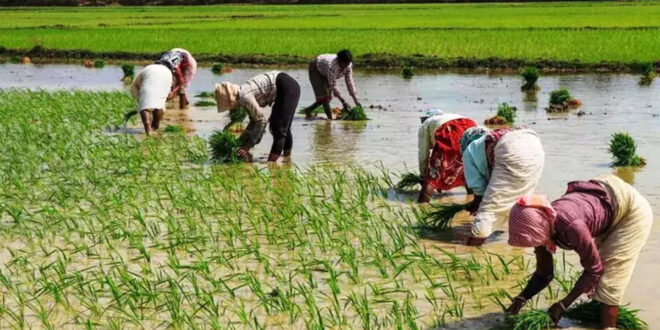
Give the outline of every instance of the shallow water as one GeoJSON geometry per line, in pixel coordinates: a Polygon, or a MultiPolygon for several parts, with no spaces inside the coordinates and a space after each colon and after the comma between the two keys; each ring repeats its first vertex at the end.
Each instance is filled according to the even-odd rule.
{"type": "MultiPolygon", "coordinates": [[[[303,119],[301,115],[297,115],[293,124],[294,143],[293,160],[297,165],[325,162],[374,166],[379,164],[393,171],[417,170],[417,131],[420,116],[426,109],[434,107],[465,115],[480,122],[493,115],[499,103],[508,102],[518,107],[517,124],[529,126],[540,134],[546,153],[546,167],[538,190],[555,198],[561,195],[567,182],[612,172],[607,146],[611,133],[623,131],[631,133],[639,145],[638,152],[647,159],[648,165],[639,171],[621,170],[618,175],[632,180],[634,184],[650,201],[657,219],[660,214],[660,176],[656,175],[660,158],[657,146],[660,142],[660,86],[657,81],[649,87],[638,86],[638,76],[626,74],[580,74],[543,76],[539,80],[540,91],[534,94],[519,92],[520,79],[517,75],[495,74],[421,74],[408,81],[396,74],[372,72],[358,72],[356,78],[361,100],[372,120],[361,123],[303,119]],[[568,88],[574,96],[583,102],[584,117],[577,116],[575,111],[567,115],[547,115],[545,111],[550,91],[561,86],[568,88]],[[382,105],[384,109],[367,109],[372,105],[382,105]]],[[[128,89],[121,81],[122,70],[114,65],[101,69],[88,69],[78,65],[24,65],[0,64],[0,88],[89,89],[97,90],[128,89]]],[[[645,309],[640,315],[653,327],[660,322],[660,315],[652,312],[652,306],[660,301],[660,290],[654,275],[660,273],[660,226],[656,224],[641,256],[626,295],[626,302],[631,302],[633,308],[645,309]]],[[[207,136],[214,130],[222,128],[227,120],[226,115],[217,114],[214,107],[198,108],[193,106],[187,111],[172,109],[167,112],[165,124],[181,124],[192,134],[207,136]]],[[[212,90],[214,83],[225,81],[239,83],[265,70],[257,69],[242,69],[220,76],[212,74],[209,68],[201,67],[188,95],[212,90]]],[[[295,69],[286,71],[298,81],[302,88],[300,107],[311,104],[313,97],[306,70],[295,69]]],[[[261,160],[268,153],[272,139],[267,132],[252,153],[261,160]]],[[[430,245],[461,239],[466,227],[458,227],[452,234],[423,242],[430,245]]],[[[487,247],[500,251],[509,251],[502,235],[487,247]]],[[[444,197],[460,201],[464,198],[462,191],[457,190],[444,197]]],[[[459,253],[469,252],[469,248],[441,243],[459,253]]],[[[141,129],[135,125],[122,132],[140,135],[141,129]]],[[[191,96],[192,105],[198,100],[191,96]]]]}

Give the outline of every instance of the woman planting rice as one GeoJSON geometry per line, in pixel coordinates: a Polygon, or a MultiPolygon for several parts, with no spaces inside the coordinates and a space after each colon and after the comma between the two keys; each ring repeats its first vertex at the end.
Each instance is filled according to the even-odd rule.
{"type": "Polygon", "coordinates": [[[342,104],[344,109],[351,109],[336,85],[336,80],[344,76],[349,93],[358,107],[362,107],[357,97],[353,74],[352,55],[349,50],[343,50],[335,54],[326,54],[320,55],[309,64],[309,76],[317,101],[304,110],[308,118],[312,117],[312,111],[322,104],[325,113],[328,119],[332,121],[332,110],[330,106],[330,102],[333,94],[342,104]]]}
{"type": "Polygon", "coordinates": [[[464,173],[468,188],[474,192],[474,199],[466,209],[475,216],[467,244],[475,246],[481,245],[491,233],[497,215],[508,210],[519,196],[532,193],[540,180],[544,164],[544,150],[536,133],[529,129],[502,129],[489,132],[476,129],[467,129],[461,140],[461,148],[463,156],[464,173]]]}
{"type": "Polygon", "coordinates": [[[603,328],[616,327],[617,317],[625,288],[628,284],[637,259],[649,235],[653,220],[653,214],[649,203],[637,190],[614,175],[608,175],[588,181],[577,181],[569,183],[566,195],[551,203],[543,196],[528,196],[521,198],[511,211],[509,221],[509,244],[518,247],[534,247],[537,261],[536,271],[520,295],[516,297],[506,312],[516,315],[527,301],[546,287],[553,279],[553,264],[552,255],[558,246],[564,249],[574,250],[579,255],[584,271],[568,295],[562,300],[552,305],[548,312],[556,324],[566,310],[582,293],[588,293],[593,299],[601,304],[600,319],[603,328]]]}
{"type": "Polygon", "coordinates": [[[131,90],[133,97],[138,100],[136,111],[139,113],[146,133],[148,135],[159,128],[159,124],[163,117],[166,107],[166,103],[172,86],[173,78],[172,73],[167,67],[157,64],[152,64],[147,66],[138,73],[132,84],[131,90]]]}
{"type": "Polygon", "coordinates": [[[184,109],[189,104],[186,92],[186,90],[190,85],[197,71],[197,63],[193,56],[186,50],[179,48],[175,48],[162,54],[155,63],[163,65],[169,68],[176,79],[175,85],[171,92],[169,99],[173,99],[178,92],[179,98],[179,108],[184,109]]]}
{"type": "Polygon", "coordinates": [[[240,86],[225,82],[221,84],[217,84],[215,94],[218,112],[236,109],[241,106],[246,109],[249,117],[249,124],[240,139],[241,145],[238,151],[238,156],[249,162],[253,159],[249,150],[261,140],[267,123],[270,121],[270,130],[273,137],[273,142],[268,160],[268,162],[276,162],[281,154],[288,158],[291,154],[293,140],[290,127],[300,96],[300,88],[297,82],[292,77],[285,73],[272,71],[253,77],[240,86]],[[264,107],[272,105],[272,112],[268,120],[264,107]]]}
{"type": "Polygon", "coordinates": [[[465,185],[460,149],[460,140],[465,130],[476,125],[474,121],[456,114],[446,114],[442,111],[433,109],[428,111],[422,119],[422,125],[418,130],[419,169],[423,179],[422,188],[419,195],[418,202],[423,203],[428,203],[434,190],[448,190],[465,185]]]}

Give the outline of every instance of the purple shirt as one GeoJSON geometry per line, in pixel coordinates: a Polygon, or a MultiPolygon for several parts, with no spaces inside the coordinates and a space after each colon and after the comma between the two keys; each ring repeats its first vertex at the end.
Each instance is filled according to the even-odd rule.
{"type": "Polygon", "coordinates": [[[584,269],[582,274],[574,286],[586,293],[591,291],[597,283],[602,274],[604,269],[594,238],[607,231],[610,224],[613,212],[612,201],[605,188],[595,181],[575,181],[568,184],[568,188],[566,194],[552,203],[557,215],[553,240],[558,246],[564,249],[574,250],[580,256],[580,262],[584,269]]]}

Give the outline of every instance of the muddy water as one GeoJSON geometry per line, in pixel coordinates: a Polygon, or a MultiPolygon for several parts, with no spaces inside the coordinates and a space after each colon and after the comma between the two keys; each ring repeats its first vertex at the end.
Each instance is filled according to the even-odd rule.
{"type": "MultiPolygon", "coordinates": [[[[630,132],[639,144],[638,152],[647,159],[648,165],[640,171],[622,170],[617,174],[631,181],[651,201],[656,219],[660,214],[660,152],[660,81],[648,87],[637,86],[638,76],[624,74],[544,75],[539,81],[540,91],[532,94],[519,92],[520,80],[517,75],[457,74],[421,74],[408,81],[398,75],[370,72],[358,72],[356,79],[362,105],[381,105],[384,109],[367,109],[371,120],[364,123],[306,120],[298,115],[293,124],[294,143],[293,160],[299,165],[323,162],[346,164],[379,164],[394,171],[417,170],[417,130],[421,113],[432,106],[465,115],[480,122],[493,115],[499,103],[508,102],[518,107],[517,124],[529,126],[540,134],[546,153],[546,168],[538,190],[555,198],[561,195],[568,181],[589,178],[613,171],[608,166],[610,159],[606,149],[610,134],[621,131],[630,132]],[[568,88],[583,104],[584,117],[575,113],[548,116],[545,111],[550,91],[561,86],[568,88]]],[[[102,69],[89,69],[74,65],[51,65],[45,66],[0,64],[0,88],[91,89],[96,90],[127,89],[120,80],[122,73],[118,67],[108,66],[102,69]]],[[[660,324],[660,314],[654,313],[652,307],[660,302],[660,290],[656,276],[660,271],[660,225],[656,224],[641,256],[626,296],[632,307],[644,309],[642,316],[653,327],[660,324]]],[[[213,108],[199,108],[192,106],[189,111],[171,110],[166,114],[167,123],[182,124],[193,134],[206,136],[226,123],[226,115],[218,115],[213,108]]],[[[214,83],[226,80],[239,83],[263,71],[258,69],[240,69],[222,76],[213,75],[208,68],[201,67],[188,95],[212,90],[214,83]]],[[[302,86],[301,106],[311,103],[314,97],[305,70],[287,70],[302,86]]],[[[467,227],[462,226],[453,233],[423,243],[428,244],[459,240],[467,227]]],[[[262,159],[268,152],[272,140],[268,132],[253,153],[262,159]]],[[[503,233],[488,248],[514,252],[506,246],[503,233]]],[[[443,197],[460,201],[465,197],[460,190],[443,197]]],[[[469,251],[454,245],[446,245],[459,253],[469,251]]],[[[141,130],[136,126],[125,132],[137,134],[141,130]]]]}

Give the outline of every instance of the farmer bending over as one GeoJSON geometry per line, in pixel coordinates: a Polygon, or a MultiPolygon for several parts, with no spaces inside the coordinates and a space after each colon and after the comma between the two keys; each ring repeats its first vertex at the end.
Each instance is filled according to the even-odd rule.
{"type": "Polygon", "coordinates": [[[492,232],[493,223],[497,220],[496,216],[509,210],[519,196],[532,193],[540,180],[543,171],[544,161],[544,151],[538,136],[532,129],[503,129],[487,132],[483,129],[471,128],[466,131],[461,139],[461,148],[463,156],[464,173],[468,188],[474,192],[474,198],[467,209],[475,218],[471,227],[471,232],[467,244],[473,246],[480,246],[492,232]]]}
{"type": "Polygon", "coordinates": [[[186,92],[186,90],[190,85],[197,71],[197,63],[193,56],[186,50],[179,48],[175,48],[163,53],[155,63],[164,65],[170,69],[176,80],[168,99],[173,99],[178,93],[179,97],[179,108],[184,109],[189,104],[186,92]]]}
{"type": "Polygon", "coordinates": [[[351,109],[336,85],[336,80],[342,77],[344,77],[349,93],[352,97],[356,105],[362,107],[357,97],[353,74],[352,55],[349,50],[343,50],[335,54],[326,54],[320,55],[309,64],[309,76],[314,92],[317,101],[305,109],[306,117],[312,118],[312,111],[322,104],[325,113],[328,119],[332,121],[332,113],[330,103],[333,94],[342,104],[345,109],[351,109]]]}
{"type": "Polygon", "coordinates": [[[477,124],[472,120],[456,114],[446,114],[440,110],[432,109],[427,112],[425,116],[421,118],[422,124],[418,131],[419,165],[420,174],[423,180],[418,202],[423,203],[428,203],[434,190],[448,190],[465,185],[460,147],[460,140],[465,130],[477,124]]]}
{"type": "Polygon", "coordinates": [[[263,135],[266,125],[270,120],[270,131],[273,136],[273,142],[268,160],[270,162],[276,162],[282,153],[286,158],[290,156],[293,143],[291,131],[291,125],[300,97],[300,86],[292,77],[285,73],[276,71],[272,71],[253,77],[240,86],[226,82],[216,85],[215,95],[217,103],[218,112],[236,109],[241,106],[246,109],[249,117],[249,123],[245,131],[239,139],[241,145],[238,151],[239,156],[248,162],[252,162],[252,155],[248,152],[253,146],[259,143],[263,135]],[[269,119],[267,116],[266,106],[273,106],[269,119]]]}
{"type": "Polygon", "coordinates": [[[637,190],[614,175],[607,175],[588,181],[577,181],[569,183],[565,195],[551,204],[545,196],[524,196],[512,208],[509,219],[509,244],[518,247],[534,247],[537,263],[536,269],[521,294],[514,298],[512,305],[506,311],[510,314],[517,314],[526,302],[546,287],[553,279],[553,254],[558,246],[564,249],[573,250],[579,255],[584,271],[570,292],[565,298],[551,306],[548,312],[555,323],[559,321],[565,311],[577,298],[586,293],[596,301],[601,303],[601,327],[606,328],[615,328],[620,305],[626,288],[630,280],[636,261],[649,235],[653,220],[652,210],[648,202],[637,190]]]}
{"type": "Polygon", "coordinates": [[[147,66],[138,73],[132,84],[131,88],[132,96],[138,100],[136,110],[140,115],[146,134],[148,135],[159,128],[159,124],[163,117],[166,107],[166,103],[172,87],[173,79],[172,73],[166,66],[158,64],[152,64],[147,66]]]}

